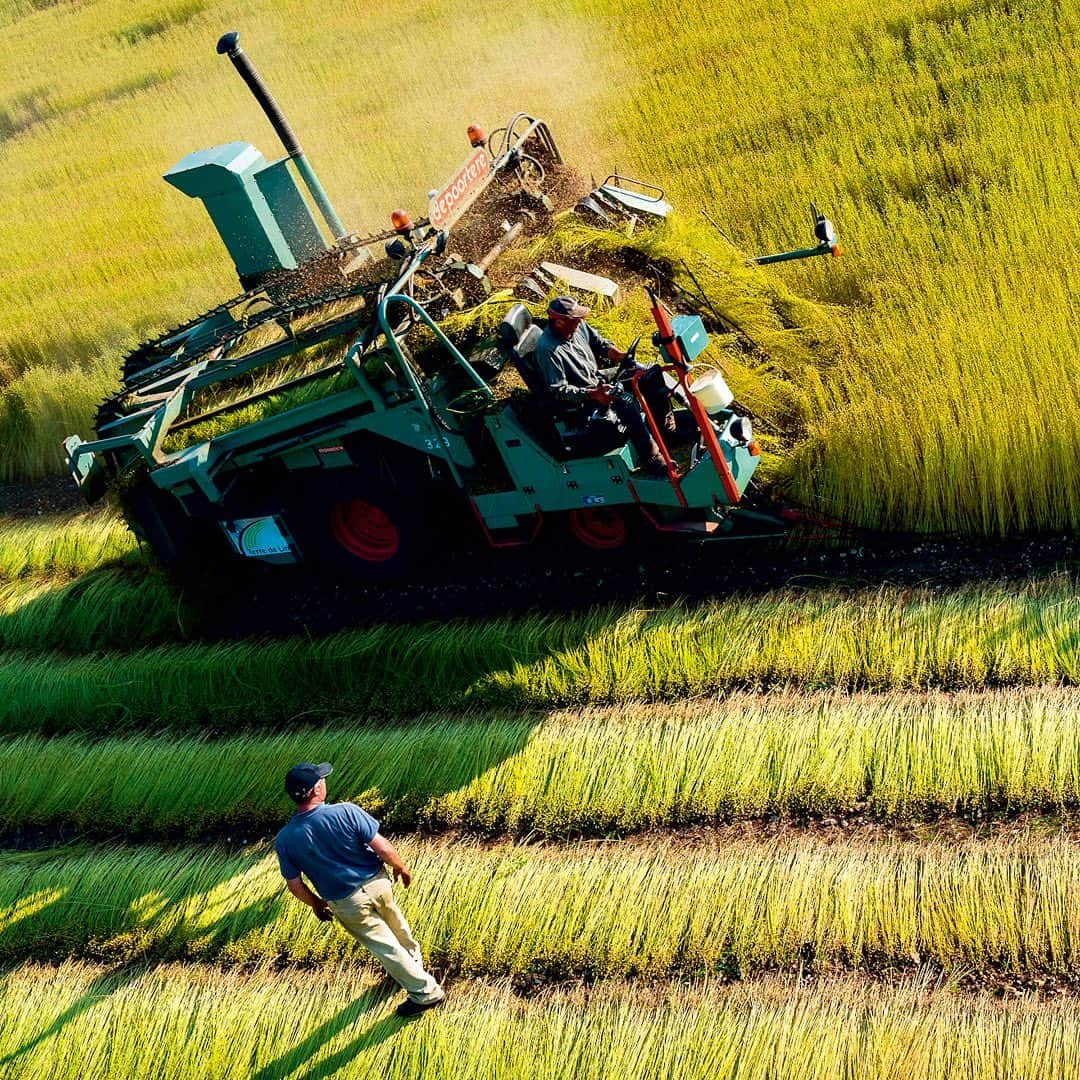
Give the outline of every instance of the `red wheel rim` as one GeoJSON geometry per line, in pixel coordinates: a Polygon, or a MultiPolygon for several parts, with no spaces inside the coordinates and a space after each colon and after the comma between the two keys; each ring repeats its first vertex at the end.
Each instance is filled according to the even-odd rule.
{"type": "Polygon", "coordinates": [[[360,499],[337,502],[331,510],[331,530],[336,541],[349,553],[367,562],[386,562],[398,553],[400,542],[398,530],[390,516],[377,506],[360,499]]]}
{"type": "Polygon", "coordinates": [[[626,541],[627,529],[625,520],[618,509],[584,509],[571,511],[569,517],[570,530],[573,536],[584,545],[596,549],[611,549],[620,547],[626,541]]]}

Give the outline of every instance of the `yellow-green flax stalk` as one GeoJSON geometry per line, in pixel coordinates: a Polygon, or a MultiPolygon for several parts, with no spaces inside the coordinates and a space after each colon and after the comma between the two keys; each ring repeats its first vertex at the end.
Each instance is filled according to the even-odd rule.
{"type": "MultiPolygon", "coordinates": [[[[654,609],[607,608],[555,619],[535,616],[403,626],[375,626],[324,637],[171,646],[66,659],[32,653],[32,617],[25,607],[0,617],[0,641],[9,622],[22,652],[0,652],[0,732],[77,729],[98,725],[198,726],[210,722],[217,728],[361,715],[405,715],[438,708],[578,705],[702,696],[733,689],[770,687],[874,689],[1075,683],[1080,672],[1080,597],[1070,577],[1025,583],[991,583],[945,591],[885,587],[869,590],[782,591],[691,606],[676,604],[654,609]]],[[[94,613],[104,630],[87,645],[138,644],[146,629],[135,623],[124,591],[94,613]]],[[[53,625],[48,603],[42,608],[44,624],[53,625]]]]}
{"type": "Polygon", "coordinates": [[[169,966],[146,970],[67,964],[54,968],[26,965],[0,976],[0,1075],[82,1080],[90,1069],[103,1080],[150,1080],[162,1076],[199,1080],[285,1080],[290,1077],[368,1076],[407,1080],[422,1075],[452,1075],[463,1078],[585,1076],[606,1080],[647,1080],[660,1075],[693,1080],[831,1080],[840,1075],[872,1080],[951,1080],[959,1074],[974,1080],[1029,1077],[1069,1080],[1080,1071],[1080,1011],[1074,999],[993,1001],[989,996],[958,996],[919,977],[890,986],[842,977],[804,986],[771,977],[731,987],[704,980],[637,990],[618,984],[560,988],[522,999],[505,983],[456,982],[445,1004],[416,1025],[394,1017],[395,998],[354,970],[226,973],[197,966],[169,966]]]}
{"type": "MultiPolygon", "coordinates": [[[[1017,974],[1070,973],[1080,961],[1080,855],[1064,840],[1015,840],[984,843],[857,843],[837,847],[804,840],[693,845],[664,843],[583,843],[545,848],[399,839],[399,846],[415,880],[398,898],[436,966],[489,975],[651,975],[713,970],[733,975],[761,969],[894,967],[929,963],[945,968],[965,965],[1017,974]]],[[[0,957],[12,960],[78,958],[125,962],[133,959],[320,962],[363,958],[364,952],[349,936],[319,922],[285,891],[274,856],[263,847],[230,853],[214,848],[86,848],[9,854],[0,870],[0,957]]]]}
{"type": "Polygon", "coordinates": [[[1080,806],[1080,745],[1075,734],[1080,691],[1064,689],[950,694],[843,695],[835,693],[767,695],[736,693],[721,700],[595,708],[583,712],[430,714],[404,725],[338,724],[328,728],[210,739],[176,735],[91,739],[79,736],[26,736],[0,742],[0,831],[48,827],[94,835],[152,838],[268,835],[277,829],[285,808],[278,777],[292,762],[312,758],[335,763],[334,797],[360,801],[392,829],[443,828],[555,836],[612,834],[770,815],[866,813],[887,820],[908,820],[929,814],[1066,810],[1080,806]]]}

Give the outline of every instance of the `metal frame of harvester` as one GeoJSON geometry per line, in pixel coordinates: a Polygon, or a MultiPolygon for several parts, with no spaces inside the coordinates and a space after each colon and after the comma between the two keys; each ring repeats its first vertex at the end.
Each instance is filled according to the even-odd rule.
{"type": "MultiPolygon", "coordinates": [[[[652,294],[657,356],[693,417],[690,458],[678,458],[633,379],[633,386],[667,466],[666,477],[641,476],[633,450],[604,416],[548,419],[542,432],[520,393],[503,398],[492,388],[504,363],[520,362],[538,331],[520,335],[521,309],[505,328],[501,350],[461,351],[433,314],[486,297],[490,264],[518,235],[551,212],[543,178],[563,165],[557,146],[544,121],[519,114],[490,141],[477,127],[469,130],[473,153],[450,182],[431,196],[428,218],[416,225],[396,210],[391,231],[359,239],[343,227],[288,123],[238,44],[234,33],[218,42],[262,104],[289,156],[271,164],[242,142],[191,154],[165,178],[205,203],[231,253],[246,293],[129,354],[121,391],[101,407],[94,441],[71,436],[64,443],[72,477],[91,501],[113,488],[132,527],[166,564],[207,557],[212,548],[267,562],[330,563],[376,577],[399,572],[428,550],[472,530],[493,548],[532,543],[553,525],[591,549],[620,547],[634,518],[652,529],[705,539],[782,533],[782,522],[739,505],[759,461],[749,422],[726,405],[708,410],[691,390],[688,368],[709,342],[704,325],[696,314],[670,315],[652,294]],[[333,376],[333,392],[171,451],[165,441],[186,429],[333,376]],[[448,252],[448,232],[491,193],[518,215],[474,261],[448,252]],[[259,380],[276,366],[335,342],[348,344],[334,362],[262,385],[259,380]],[[334,239],[326,242],[289,168],[295,169],[334,239]],[[248,389],[206,409],[199,404],[226,386],[248,389]],[[426,339],[426,361],[419,364],[410,347],[418,334],[426,339]]],[[[640,215],[666,212],[661,193],[656,196],[612,176],[582,202],[640,215]]],[[[762,262],[836,251],[831,224],[816,214],[817,247],[762,258],[762,262]]]]}

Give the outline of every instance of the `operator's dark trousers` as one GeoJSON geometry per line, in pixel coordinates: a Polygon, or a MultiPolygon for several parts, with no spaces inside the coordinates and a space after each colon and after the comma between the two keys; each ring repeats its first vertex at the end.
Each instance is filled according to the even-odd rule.
{"type": "MultiPolygon", "coordinates": [[[[616,393],[611,408],[627,430],[629,439],[642,462],[647,462],[659,455],[659,449],[653,439],[630,383],[626,381],[616,393]]],[[[672,411],[669,390],[659,365],[652,365],[639,380],[639,386],[658,427],[663,431],[665,427],[665,419],[672,411]]]]}

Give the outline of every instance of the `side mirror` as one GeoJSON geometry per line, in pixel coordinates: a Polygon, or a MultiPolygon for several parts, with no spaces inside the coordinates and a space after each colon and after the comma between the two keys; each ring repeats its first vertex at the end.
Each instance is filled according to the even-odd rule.
{"type": "Polygon", "coordinates": [[[814,224],[814,235],[818,243],[814,247],[774,253],[751,258],[749,262],[756,265],[764,265],[819,256],[830,253],[834,256],[840,256],[840,246],[833,223],[821,213],[813,202],[810,203],[814,224]]]}
{"type": "Polygon", "coordinates": [[[834,256],[839,254],[839,245],[837,235],[833,223],[818,210],[815,204],[811,202],[811,210],[814,217],[814,235],[822,246],[828,246],[834,256]]]}

